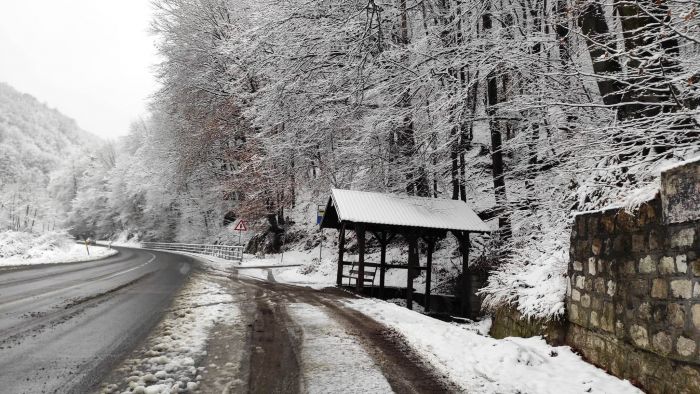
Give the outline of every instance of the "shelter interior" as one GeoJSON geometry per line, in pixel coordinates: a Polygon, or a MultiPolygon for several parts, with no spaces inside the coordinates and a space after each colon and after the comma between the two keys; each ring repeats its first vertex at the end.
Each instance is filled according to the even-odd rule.
{"type": "MultiPolygon", "coordinates": [[[[337,285],[342,287],[344,277],[354,281],[358,293],[366,286],[373,286],[375,273],[379,272],[379,296],[385,299],[385,276],[388,269],[407,269],[406,304],[409,309],[413,309],[414,295],[414,280],[425,270],[425,291],[423,305],[426,312],[430,312],[433,254],[437,241],[451,233],[456,237],[461,254],[461,264],[463,273],[469,273],[470,233],[484,233],[489,232],[488,226],[462,201],[427,198],[408,198],[384,194],[333,189],[320,227],[338,229],[338,248],[337,285]],[[408,245],[407,264],[388,263],[386,257],[387,247],[398,236],[402,237],[408,245]],[[349,261],[346,257],[346,236],[348,231],[354,231],[357,240],[358,262],[349,261]],[[374,237],[380,248],[380,263],[366,261],[368,235],[374,237]],[[420,239],[426,244],[425,264],[421,266],[419,244],[420,239]],[[449,217],[449,221],[433,221],[435,215],[449,217]],[[455,221],[453,216],[463,212],[465,218],[455,221]],[[373,201],[382,210],[372,206],[373,201]]],[[[460,311],[463,316],[470,316],[468,295],[471,293],[469,275],[463,274],[460,283],[461,288],[460,311]]]]}

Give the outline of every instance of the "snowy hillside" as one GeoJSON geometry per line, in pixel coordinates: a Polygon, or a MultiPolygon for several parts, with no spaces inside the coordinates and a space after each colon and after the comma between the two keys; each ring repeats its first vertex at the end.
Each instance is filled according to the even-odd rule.
{"type": "Polygon", "coordinates": [[[41,103],[30,95],[21,93],[5,83],[0,83],[0,162],[0,224],[2,228],[27,229],[31,227],[33,221],[35,231],[39,220],[44,220],[47,227],[55,218],[57,208],[50,197],[47,188],[50,182],[52,172],[61,167],[69,167],[69,158],[98,141],[98,138],[80,129],[73,120],[41,103]]]}

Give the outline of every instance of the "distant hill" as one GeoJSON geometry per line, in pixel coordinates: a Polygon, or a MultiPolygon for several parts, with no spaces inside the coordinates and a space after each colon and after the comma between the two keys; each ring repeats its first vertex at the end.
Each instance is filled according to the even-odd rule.
{"type": "MultiPolygon", "coordinates": [[[[81,152],[90,152],[91,148],[102,143],[99,138],[80,129],[74,120],[47,106],[30,95],[19,92],[7,84],[0,83],[0,231],[10,228],[21,230],[42,228],[42,224],[54,223],[75,193],[75,187],[62,188],[60,192],[49,191],[50,181],[57,173],[71,167],[72,160],[81,152]],[[55,204],[56,197],[65,202],[61,206],[55,204]]],[[[71,171],[63,176],[62,183],[70,183],[71,171]]]]}
{"type": "Polygon", "coordinates": [[[93,142],[99,141],[98,138],[80,129],[74,120],[47,106],[30,95],[19,92],[7,84],[0,83],[0,159],[0,185],[5,185],[29,181],[35,182],[37,177],[45,179],[52,170],[71,154],[93,142]]]}

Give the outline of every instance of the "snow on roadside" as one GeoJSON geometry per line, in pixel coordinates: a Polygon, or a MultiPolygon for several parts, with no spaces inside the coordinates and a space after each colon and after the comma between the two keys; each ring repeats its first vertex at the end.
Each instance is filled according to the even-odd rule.
{"type": "Polygon", "coordinates": [[[107,248],[93,245],[89,246],[89,255],[84,244],[80,244],[70,239],[68,235],[62,232],[50,232],[42,234],[35,234],[23,232],[7,231],[0,233],[0,267],[9,266],[51,264],[92,261],[114,255],[119,252],[107,248]]]}
{"type": "Polygon", "coordinates": [[[319,307],[306,304],[292,304],[287,307],[289,315],[303,331],[301,349],[300,365],[304,383],[303,392],[312,393],[327,393],[341,391],[347,393],[389,393],[393,391],[390,385],[380,369],[356,339],[319,307]]]}
{"type": "Polygon", "coordinates": [[[202,276],[194,276],[174,301],[171,309],[153,332],[156,333],[148,341],[143,350],[143,358],[136,358],[125,361],[121,369],[128,377],[125,382],[117,382],[104,387],[102,393],[116,393],[126,385],[126,393],[168,393],[191,392],[197,389],[204,367],[197,366],[197,362],[206,356],[206,345],[209,332],[216,323],[232,323],[240,315],[239,310],[230,302],[234,299],[225,289],[202,276]]]}
{"type": "Polygon", "coordinates": [[[404,336],[410,346],[432,364],[435,368],[448,376],[466,391],[472,393],[529,393],[554,394],[577,393],[642,393],[627,381],[616,378],[585,362],[567,346],[555,347],[548,345],[541,337],[519,338],[513,337],[500,340],[478,334],[468,329],[463,329],[456,325],[433,319],[390,303],[371,299],[346,300],[346,305],[363,313],[396,330],[404,336]]]}

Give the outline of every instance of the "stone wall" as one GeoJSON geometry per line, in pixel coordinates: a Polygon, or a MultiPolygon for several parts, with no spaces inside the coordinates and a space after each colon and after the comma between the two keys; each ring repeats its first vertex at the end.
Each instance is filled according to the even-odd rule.
{"type": "Polygon", "coordinates": [[[634,215],[619,209],[577,215],[572,232],[567,299],[568,328],[567,343],[578,350],[591,362],[639,385],[650,393],[700,393],[700,202],[700,162],[696,162],[662,173],[662,190],[656,198],[642,205],[634,215]]]}
{"type": "Polygon", "coordinates": [[[566,336],[566,322],[562,320],[527,319],[514,307],[504,306],[494,311],[492,318],[492,324],[488,335],[500,339],[513,336],[522,337],[543,336],[547,342],[555,346],[564,344],[566,336]]]}

